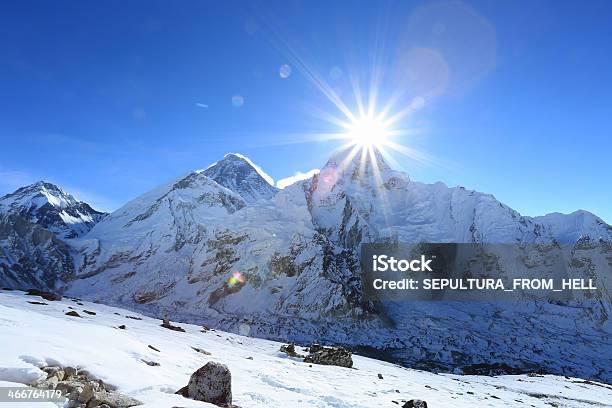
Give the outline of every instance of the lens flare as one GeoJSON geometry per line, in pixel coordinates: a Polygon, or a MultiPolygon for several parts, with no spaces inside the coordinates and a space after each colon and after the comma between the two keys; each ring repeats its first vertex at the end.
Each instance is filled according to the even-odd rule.
{"type": "Polygon", "coordinates": [[[244,278],[240,272],[233,272],[231,277],[228,280],[228,286],[231,288],[239,284],[245,283],[244,282],[244,278]]]}

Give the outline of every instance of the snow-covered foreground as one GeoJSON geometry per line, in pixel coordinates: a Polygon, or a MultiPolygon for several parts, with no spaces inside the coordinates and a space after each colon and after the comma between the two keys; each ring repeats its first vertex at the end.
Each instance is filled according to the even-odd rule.
{"type": "MultiPolygon", "coordinates": [[[[21,386],[43,375],[38,366],[50,365],[77,366],[115,386],[122,392],[142,401],[148,407],[213,407],[208,404],[189,400],[173,393],[186,384],[191,373],[211,360],[227,364],[232,371],[234,403],[242,407],[395,407],[403,405],[401,401],[416,398],[426,400],[430,407],[607,407],[612,407],[612,386],[571,378],[551,376],[505,376],[493,377],[442,375],[403,368],[392,364],[354,355],[354,369],[329,366],[311,365],[289,357],[279,352],[280,343],[214,331],[202,332],[200,326],[180,324],[187,332],[176,332],[160,327],[160,321],[123,309],[69,299],[52,302],[16,291],[0,291],[0,386],[21,386]],[[71,310],[77,311],[81,318],[64,315],[71,310]],[[212,353],[207,355],[195,351],[192,346],[212,353]],[[149,367],[143,360],[161,364],[149,367]],[[33,304],[28,302],[43,302],[47,304],[33,304]],[[84,310],[97,313],[88,315],[84,310]]],[[[37,403],[36,407],[56,407],[50,403],[37,403]]],[[[23,403],[15,403],[15,407],[25,407],[23,403]]],[[[0,403],[0,407],[12,405],[0,403]]]]}

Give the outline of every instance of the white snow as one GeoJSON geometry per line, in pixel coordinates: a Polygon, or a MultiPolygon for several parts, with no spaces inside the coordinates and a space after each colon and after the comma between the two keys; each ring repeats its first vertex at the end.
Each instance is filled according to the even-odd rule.
{"type": "MultiPolygon", "coordinates": [[[[81,306],[73,298],[38,306],[27,302],[42,300],[16,291],[8,292],[0,291],[0,386],[21,386],[43,375],[37,367],[55,364],[77,366],[110,384],[117,386],[119,391],[142,401],[146,407],[214,407],[210,404],[189,400],[173,393],[186,384],[191,373],[211,360],[226,364],[231,369],[234,404],[244,407],[313,407],[360,408],[402,406],[401,401],[416,398],[426,400],[430,407],[504,407],[513,406],[550,407],[553,403],[565,407],[611,407],[612,386],[570,378],[551,376],[506,376],[492,377],[440,375],[414,370],[354,355],[354,368],[311,365],[278,352],[280,343],[241,336],[218,331],[201,332],[199,326],[180,324],[187,333],[174,332],[160,327],[161,321],[121,309],[83,301],[81,306]],[[71,309],[76,310],[83,318],[64,316],[71,309]],[[212,353],[209,357],[195,351],[191,347],[197,347],[212,353]],[[142,359],[161,363],[158,367],[147,366],[142,359]],[[126,330],[115,328],[123,323],[127,326],[126,330]],[[92,316],[84,313],[84,309],[95,312],[92,316]],[[130,319],[125,316],[139,317],[143,320],[130,319]],[[150,349],[148,345],[158,348],[160,352],[150,349]]],[[[38,403],[36,407],[55,407],[53,404],[38,403]]]]}
{"type": "Polygon", "coordinates": [[[321,169],[315,168],[304,173],[299,171],[292,176],[281,179],[276,182],[276,186],[280,189],[284,189],[286,187],[299,181],[310,179],[314,175],[319,173],[321,169]]]}

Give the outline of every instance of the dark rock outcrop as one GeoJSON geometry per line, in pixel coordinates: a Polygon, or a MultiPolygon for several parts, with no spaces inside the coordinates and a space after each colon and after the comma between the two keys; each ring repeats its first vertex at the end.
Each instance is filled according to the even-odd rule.
{"type": "Polygon", "coordinates": [[[350,368],[353,366],[352,355],[350,351],[340,347],[324,347],[314,343],[309,349],[309,355],[304,358],[304,362],[325,365],[332,365],[350,368]]]}
{"type": "Polygon", "coordinates": [[[209,362],[191,375],[188,385],[180,389],[177,393],[187,398],[210,403],[223,407],[232,407],[231,373],[227,366],[216,362],[209,362]]]}
{"type": "Polygon", "coordinates": [[[404,408],[428,408],[427,402],[423,400],[415,399],[413,399],[408,401],[401,407],[404,408]]]}
{"type": "Polygon", "coordinates": [[[186,332],[185,331],[182,327],[172,325],[169,320],[168,317],[165,317],[162,322],[161,327],[163,327],[170,330],[182,332],[186,332]]]}

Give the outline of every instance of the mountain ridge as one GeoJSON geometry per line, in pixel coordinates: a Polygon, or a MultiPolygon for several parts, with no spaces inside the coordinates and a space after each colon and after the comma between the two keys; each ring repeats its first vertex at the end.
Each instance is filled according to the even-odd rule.
{"type": "MultiPolygon", "coordinates": [[[[578,347],[584,358],[578,359],[562,334],[565,326],[555,305],[538,304],[541,323],[523,323],[523,316],[535,310],[525,305],[514,307],[505,315],[495,306],[456,305],[452,308],[444,302],[406,308],[396,305],[377,304],[363,296],[358,249],[363,242],[456,242],[534,244],[545,248],[562,243],[554,235],[554,228],[525,217],[488,194],[444,185],[419,183],[385,165],[359,162],[361,156],[353,157],[346,167],[338,155],[312,177],[274,191],[250,163],[234,154],[202,171],[194,171],[141,195],[97,223],[86,235],[68,241],[75,268],[63,285],[63,290],[71,295],[128,307],[158,316],[169,313],[188,321],[210,324],[235,332],[247,321],[256,336],[306,343],[317,339],[353,347],[368,346],[394,356],[395,361],[440,371],[491,362],[516,366],[519,371],[539,364],[552,372],[580,373],[589,378],[605,378],[606,365],[586,346],[578,347]],[[539,354],[533,351],[541,339],[554,343],[571,368],[560,368],[555,348],[539,354]],[[500,326],[500,332],[483,331],[479,318],[500,326]],[[521,341],[506,338],[503,333],[526,331],[521,341]],[[551,337],[541,327],[552,327],[557,336],[551,337]],[[415,338],[414,330],[424,334],[415,338]],[[444,329],[454,330],[443,336],[444,329]]],[[[591,294],[596,304],[579,297],[575,307],[563,307],[563,313],[582,322],[578,329],[602,344],[609,324],[607,281],[601,280],[602,290],[591,294]]],[[[576,272],[587,274],[591,267],[605,267],[605,253],[584,244],[583,226],[588,229],[591,218],[583,213],[569,229],[557,229],[571,247],[568,260],[576,272]]],[[[605,227],[593,233],[609,243],[612,236],[605,227]]]]}

